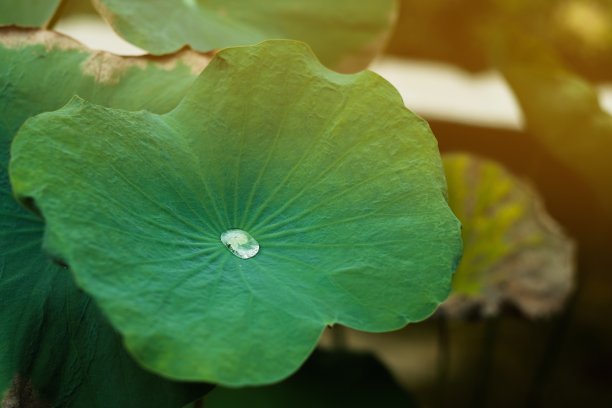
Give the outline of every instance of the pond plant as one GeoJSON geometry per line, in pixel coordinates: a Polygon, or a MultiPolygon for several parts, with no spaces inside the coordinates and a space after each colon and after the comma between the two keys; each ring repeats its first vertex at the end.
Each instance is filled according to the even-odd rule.
{"type": "Polygon", "coordinates": [[[92,5],[120,36],[152,54],[139,57],[123,57],[90,49],[50,28],[77,3],[68,1],[8,2],[0,4],[0,208],[0,396],[3,407],[139,407],[236,406],[246,399],[257,406],[284,406],[295,397],[308,406],[334,406],[322,379],[332,377],[337,364],[351,367],[354,374],[338,385],[337,393],[354,392],[355,401],[365,401],[355,388],[374,383],[393,407],[415,404],[371,356],[350,357],[347,349],[313,352],[323,332],[345,327],[368,332],[388,332],[428,318],[464,318],[473,307],[485,316],[497,315],[503,303],[513,303],[529,317],[558,312],[573,287],[573,243],[542,209],[537,195],[500,166],[468,154],[441,157],[435,137],[426,121],[407,109],[397,91],[379,75],[364,70],[385,45],[399,13],[396,1],[265,1],[256,4],[242,0],[213,2],[97,0],[92,5]],[[298,396],[308,386],[312,392],[298,396]]]}

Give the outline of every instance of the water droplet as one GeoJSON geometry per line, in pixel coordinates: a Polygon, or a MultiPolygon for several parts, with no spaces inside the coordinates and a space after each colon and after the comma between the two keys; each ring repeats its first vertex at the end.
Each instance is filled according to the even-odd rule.
{"type": "Polygon", "coordinates": [[[222,243],[236,256],[242,259],[248,259],[254,257],[259,251],[260,247],[258,242],[247,232],[239,229],[231,229],[222,233],[220,237],[222,243]]]}

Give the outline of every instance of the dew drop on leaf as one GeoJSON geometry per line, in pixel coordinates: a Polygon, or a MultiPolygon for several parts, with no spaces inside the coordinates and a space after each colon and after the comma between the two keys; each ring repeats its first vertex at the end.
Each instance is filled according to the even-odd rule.
{"type": "Polygon", "coordinates": [[[254,257],[259,251],[260,247],[258,242],[247,232],[239,229],[231,229],[222,233],[220,237],[221,241],[233,254],[242,259],[248,259],[254,257]]]}

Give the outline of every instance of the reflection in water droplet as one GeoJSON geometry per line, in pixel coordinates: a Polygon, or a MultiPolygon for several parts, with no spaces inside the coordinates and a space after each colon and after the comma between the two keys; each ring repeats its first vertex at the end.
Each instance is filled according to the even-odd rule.
{"type": "Polygon", "coordinates": [[[239,229],[231,229],[222,233],[220,237],[221,241],[233,254],[242,259],[248,259],[254,257],[259,251],[260,247],[258,242],[247,232],[239,229]]]}

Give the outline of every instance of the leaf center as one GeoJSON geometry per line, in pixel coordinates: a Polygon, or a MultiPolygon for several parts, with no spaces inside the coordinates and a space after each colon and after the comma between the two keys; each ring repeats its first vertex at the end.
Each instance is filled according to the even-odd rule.
{"type": "Polygon", "coordinates": [[[220,238],[225,247],[236,256],[242,259],[248,259],[254,257],[258,253],[260,248],[259,244],[250,234],[243,230],[237,229],[229,229],[221,234],[220,238]]]}

